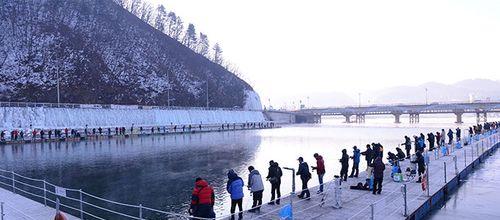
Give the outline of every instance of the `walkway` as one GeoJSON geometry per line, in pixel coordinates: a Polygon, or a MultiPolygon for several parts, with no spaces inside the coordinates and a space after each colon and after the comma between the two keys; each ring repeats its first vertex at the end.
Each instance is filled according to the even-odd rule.
{"type": "MultiPolygon", "coordinates": [[[[360,173],[360,178],[349,178],[347,182],[341,185],[342,208],[339,209],[333,208],[334,200],[334,196],[333,189],[330,190],[324,206],[320,208],[322,195],[316,195],[317,187],[311,189],[311,200],[301,200],[294,196],[293,201],[294,219],[371,219],[372,213],[372,208],[371,204],[373,204],[374,219],[405,219],[403,214],[404,210],[404,203],[402,191],[402,183],[394,182],[390,176],[391,169],[389,165],[386,165],[382,195],[373,195],[370,191],[352,190],[348,186],[355,185],[359,182],[364,182],[366,176],[365,172],[360,173]]],[[[434,152],[429,152],[430,159],[429,170],[429,195],[431,196],[435,194],[451,180],[465,169],[473,169],[469,165],[478,158],[484,152],[490,147],[494,145],[490,140],[483,139],[461,149],[453,150],[450,156],[435,155],[434,152]],[[457,159],[457,166],[455,171],[454,155],[457,159]],[[446,181],[445,174],[444,163],[446,163],[446,181]]],[[[422,185],[413,181],[406,183],[407,187],[408,215],[412,214],[428,200],[427,192],[422,190],[422,185]]],[[[261,214],[254,214],[248,213],[245,215],[257,219],[276,219],[279,214],[280,206],[263,205],[261,214]]],[[[406,160],[400,164],[403,171],[410,165],[409,160],[406,160]]],[[[291,172],[283,169],[284,174],[282,178],[290,178],[291,172]]],[[[288,204],[290,201],[290,197],[282,199],[281,206],[288,204]]],[[[298,192],[300,192],[300,180],[297,179],[298,192]]],[[[498,142],[500,134],[496,133],[496,144],[498,142]]],[[[316,177],[313,172],[313,178],[318,178],[316,177]]]]}
{"type": "MultiPolygon", "coordinates": [[[[55,214],[55,209],[47,207],[40,203],[34,201],[22,196],[15,194],[0,187],[0,202],[4,203],[3,207],[4,211],[4,220],[19,220],[23,219],[28,220],[49,220],[54,218],[55,214]]],[[[75,220],[79,218],[77,218],[66,214],[66,217],[68,217],[68,220],[75,220]]]]}

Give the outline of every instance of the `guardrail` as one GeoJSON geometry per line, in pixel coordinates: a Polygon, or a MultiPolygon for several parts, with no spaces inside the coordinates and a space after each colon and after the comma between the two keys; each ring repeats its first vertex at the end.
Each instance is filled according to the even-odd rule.
{"type": "Polygon", "coordinates": [[[261,111],[259,110],[246,110],[240,107],[229,108],[219,107],[198,107],[176,106],[159,106],[137,105],[127,105],[105,104],[91,104],[69,103],[45,103],[23,102],[0,102],[0,107],[35,107],[58,108],[70,108],[105,109],[142,109],[147,110],[151,109],[170,110],[211,110],[234,111],[261,111]]]}
{"type": "Polygon", "coordinates": [[[60,209],[65,212],[74,216],[78,216],[81,219],[133,219],[140,220],[148,218],[158,218],[167,219],[171,218],[182,219],[192,219],[193,217],[189,216],[160,210],[144,206],[117,202],[96,196],[79,189],[74,189],[61,187],[44,180],[31,178],[19,174],[12,171],[0,169],[0,187],[11,191],[14,193],[22,195],[47,206],[56,208],[56,199],[60,199],[60,209]]]}

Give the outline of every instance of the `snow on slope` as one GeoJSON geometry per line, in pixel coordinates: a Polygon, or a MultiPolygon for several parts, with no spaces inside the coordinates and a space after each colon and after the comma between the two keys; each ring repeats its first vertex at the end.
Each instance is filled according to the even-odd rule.
{"type": "Polygon", "coordinates": [[[174,124],[199,124],[234,123],[257,122],[265,121],[263,113],[259,111],[237,111],[215,110],[163,110],[153,109],[149,110],[141,109],[100,109],[70,108],[20,107],[0,107],[0,129],[27,128],[31,125],[35,128],[64,128],[68,127],[75,128],[83,128],[86,124],[90,127],[124,126],[128,127],[133,124],[137,126],[160,126],[174,124]]]}
{"type": "Polygon", "coordinates": [[[246,110],[262,110],[262,106],[261,101],[259,96],[255,91],[247,90],[245,92],[245,100],[244,107],[242,107],[246,110]]]}

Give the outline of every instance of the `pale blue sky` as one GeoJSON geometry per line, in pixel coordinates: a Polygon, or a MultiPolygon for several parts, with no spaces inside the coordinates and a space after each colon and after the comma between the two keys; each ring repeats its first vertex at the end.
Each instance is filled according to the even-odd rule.
{"type": "Polygon", "coordinates": [[[348,1],[314,0],[310,1],[288,0],[254,0],[250,1],[230,0],[149,0],[155,3],[161,3],[182,17],[184,21],[194,23],[198,31],[206,32],[212,42],[221,42],[226,58],[237,64],[264,101],[270,99],[280,105],[291,97],[304,99],[310,93],[337,91],[356,96],[358,92],[366,93],[381,88],[403,85],[415,85],[430,81],[452,83],[463,79],[476,78],[500,79],[500,1],[493,0],[449,1],[434,0],[430,1],[374,1],[370,0],[348,1]]]}

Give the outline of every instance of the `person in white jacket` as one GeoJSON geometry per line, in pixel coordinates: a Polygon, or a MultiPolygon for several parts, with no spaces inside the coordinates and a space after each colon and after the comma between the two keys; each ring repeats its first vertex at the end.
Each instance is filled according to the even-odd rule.
{"type": "Polygon", "coordinates": [[[248,169],[250,173],[248,177],[248,188],[251,192],[253,195],[253,202],[252,209],[248,211],[251,212],[260,212],[260,207],[262,204],[262,198],[264,189],[264,185],[262,179],[262,178],[258,170],[256,170],[253,166],[249,166],[248,169]]]}

